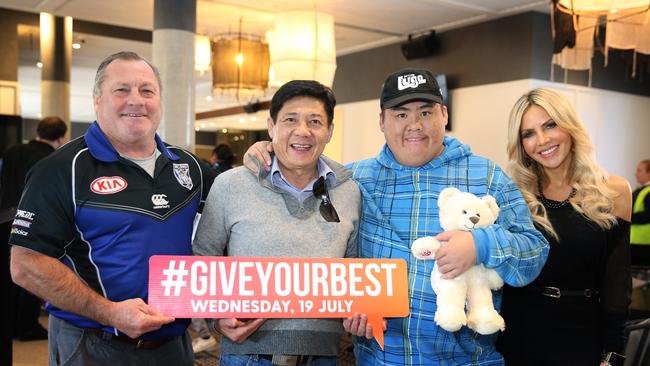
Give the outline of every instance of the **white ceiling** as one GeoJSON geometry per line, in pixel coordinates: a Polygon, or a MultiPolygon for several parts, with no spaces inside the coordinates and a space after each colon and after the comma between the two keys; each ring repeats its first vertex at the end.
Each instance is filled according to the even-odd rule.
{"type": "MultiPolygon", "coordinates": [[[[273,27],[276,12],[284,10],[305,9],[316,9],[333,15],[335,22],[336,51],[339,56],[404,40],[410,34],[419,33],[432,29],[442,31],[530,10],[544,11],[548,9],[548,0],[319,0],[305,1],[275,0],[271,1],[241,0],[197,0],[197,33],[213,36],[238,30],[239,20],[242,19],[242,32],[262,36],[273,27]]],[[[32,12],[48,12],[84,20],[147,30],[153,30],[153,0],[0,0],[0,7],[32,12]]],[[[71,118],[76,121],[90,121],[94,119],[90,96],[94,70],[104,57],[116,51],[127,49],[134,50],[147,58],[151,58],[151,45],[146,43],[75,33],[73,38],[84,41],[81,49],[73,51],[71,83],[72,95],[71,118]]],[[[21,38],[19,80],[21,85],[22,113],[25,117],[38,118],[40,107],[40,72],[34,65],[38,58],[38,30],[25,28],[21,30],[28,36],[21,38]]],[[[230,95],[211,95],[211,74],[203,75],[196,75],[196,111],[200,112],[236,105],[237,101],[230,95]]],[[[225,128],[265,128],[265,114],[260,114],[256,122],[250,121],[251,115],[197,121],[197,127],[204,131],[225,128]]]]}

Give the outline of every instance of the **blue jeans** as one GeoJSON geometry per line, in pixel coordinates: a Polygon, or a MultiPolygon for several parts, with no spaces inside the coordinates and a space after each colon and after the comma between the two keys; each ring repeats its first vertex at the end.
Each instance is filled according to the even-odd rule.
{"type": "MultiPolygon", "coordinates": [[[[220,366],[272,366],[271,360],[260,358],[256,355],[220,355],[220,366]]],[[[337,366],[337,360],[335,356],[308,356],[299,364],[302,366],[337,366]]]]}

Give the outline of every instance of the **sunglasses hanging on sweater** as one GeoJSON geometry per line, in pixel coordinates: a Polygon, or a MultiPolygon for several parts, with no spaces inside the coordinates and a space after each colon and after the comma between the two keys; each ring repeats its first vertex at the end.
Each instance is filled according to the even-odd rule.
{"type": "Polygon", "coordinates": [[[317,179],[313,186],[313,193],[315,197],[321,199],[319,210],[323,218],[328,222],[340,222],[339,217],[335,209],[330,200],[324,177],[321,177],[317,179]]]}

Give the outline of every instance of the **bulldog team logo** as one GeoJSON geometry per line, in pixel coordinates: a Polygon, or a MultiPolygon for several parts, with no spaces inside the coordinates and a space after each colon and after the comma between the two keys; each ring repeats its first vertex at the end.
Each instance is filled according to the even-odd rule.
{"type": "Polygon", "coordinates": [[[186,163],[180,164],[173,163],[173,169],[174,175],[177,180],[181,185],[189,190],[193,189],[193,184],[192,180],[190,176],[189,168],[189,164],[186,163]]]}

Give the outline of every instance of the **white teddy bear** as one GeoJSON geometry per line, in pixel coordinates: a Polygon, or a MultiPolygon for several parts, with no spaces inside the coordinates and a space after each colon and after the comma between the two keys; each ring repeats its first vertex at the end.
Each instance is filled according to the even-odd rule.
{"type": "MultiPolygon", "coordinates": [[[[436,262],[431,274],[431,285],[437,296],[437,309],[434,319],[439,326],[450,332],[457,331],[464,325],[483,335],[494,333],[505,328],[505,321],[494,308],[491,290],[497,290],[503,286],[503,281],[494,270],[485,268],[482,264],[474,266],[459,276],[451,280],[443,279],[436,262]],[[464,310],[467,301],[468,315],[464,310]]],[[[455,188],[446,188],[440,194],[438,201],[440,226],[446,231],[460,230],[467,231],[481,227],[485,227],[495,222],[499,209],[495,199],[488,195],[480,198],[470,193],[462,192],[455,188]]],[[[432,237],[423,237],[414,241],[411,250],[415,258],[428,260],[435,259],[435,253],[441,243],[432,237]]]]}

